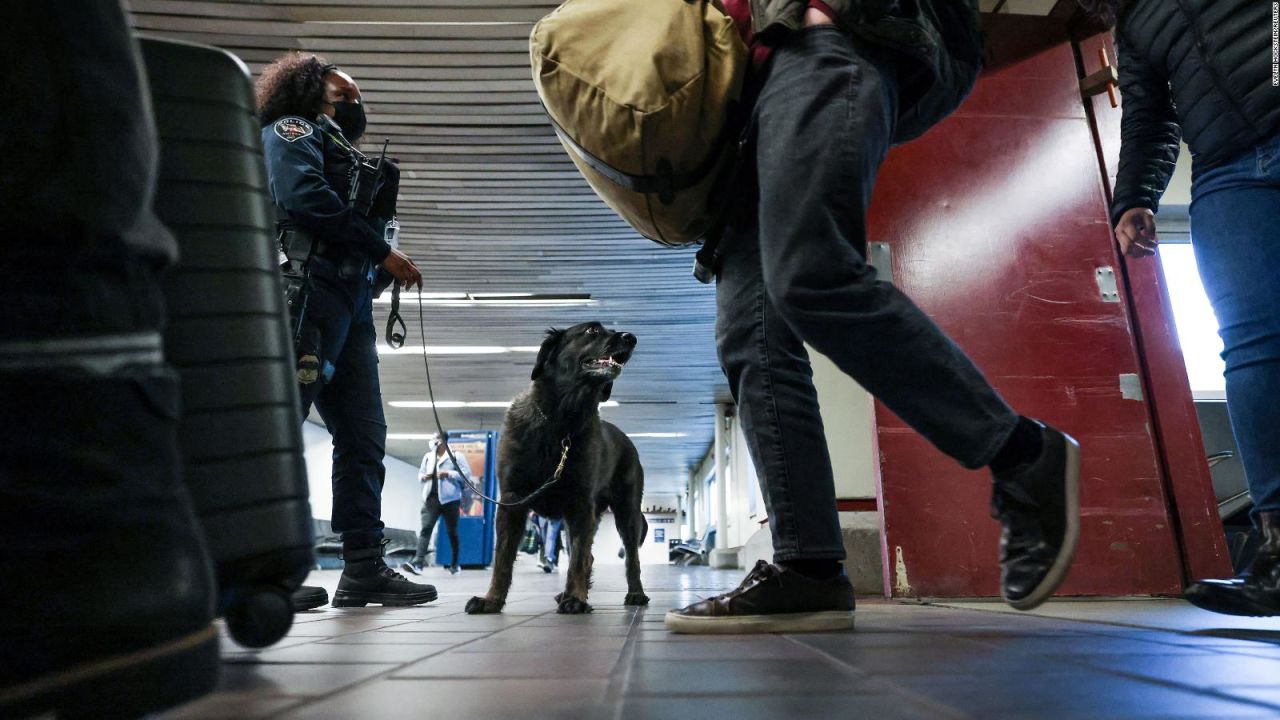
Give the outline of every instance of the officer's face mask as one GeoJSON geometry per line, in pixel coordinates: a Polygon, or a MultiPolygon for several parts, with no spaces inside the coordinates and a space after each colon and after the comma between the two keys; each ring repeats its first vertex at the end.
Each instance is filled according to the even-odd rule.
{"type": "Polygon", "coordinates": [[[355,142],[362,136],[365,131],[367,122],[364,105],[358,102],[342,101],[333,104],[335,109],[334,121],[339,127],[348,141],[355,142]]]}

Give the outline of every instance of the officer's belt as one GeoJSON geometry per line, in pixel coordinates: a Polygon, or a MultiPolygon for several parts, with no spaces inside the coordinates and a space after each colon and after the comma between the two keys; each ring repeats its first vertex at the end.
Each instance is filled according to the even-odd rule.
{"type": "Polygon", "coordinates": [[[278,236],[280,248],[289,260],[301,265],[313,256],[328,256],[331,248],[331,243],[317,238],[305,230],[292,224],[281,223],[278,227],[278,236]]]}

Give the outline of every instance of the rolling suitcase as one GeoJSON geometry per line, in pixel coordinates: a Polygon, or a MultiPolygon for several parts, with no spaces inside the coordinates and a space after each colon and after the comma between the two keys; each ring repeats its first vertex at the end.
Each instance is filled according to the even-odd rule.
{"type": "Polygon", "coordinates": [[[313,566],[313,527],[309,504],[292,349],[277,262],[273,213],[270,207],[251,83],[243,62],[222,50],[189,43],[142,37],[141,44],[161,146],[161,165],[155,203],[157,214],[177,238],[181,257],[164,282],[169,316],[164,340],[167,359],[181,375],[184,409],[179,434],[185,476],[215,564],[219,590],[218,607],[234,640],[248,647],[265,647],[282,638],[294,620],[290,596],[313,566]]]}

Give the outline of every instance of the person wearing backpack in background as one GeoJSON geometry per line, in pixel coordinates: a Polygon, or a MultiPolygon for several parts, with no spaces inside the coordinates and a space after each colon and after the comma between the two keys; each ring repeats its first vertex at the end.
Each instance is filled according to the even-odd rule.
{"type": "Polygon", "coordinates": [[[854,591],[842,568],[844,553],[830,462],[805,342],[820,351],[937,447],[969,468],[990,467],[994,476],[993,513],[1004,526],[1000,556],[1003,598],[1019,610],[1042,604],[1066,576],[1079,531],[1079,449],[1073,438],[1012,411],[963,352],[908,298],[865,263],[865,218],[877,172],[890,145],[914,139],[955,109],[974,85],[982,54],[976,0],[722,0],[751,49],[754,70],[747,95],[757,97],[748,126],[742,176],[719,252],[717,346],[764,489],[777,564],[760,561],[737,589],[667,614],[666,627],[680,633],[786,632],[846,629],[853,627],[854,591]]]}

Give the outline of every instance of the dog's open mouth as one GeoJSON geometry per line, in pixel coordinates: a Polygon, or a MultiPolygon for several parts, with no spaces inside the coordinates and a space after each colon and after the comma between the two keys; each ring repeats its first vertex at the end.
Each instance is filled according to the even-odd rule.
{"type": "Polygon", "coordinates": [[[626,357],[621,355],[607,356],[591,359],[583,362],[584,369],[595,374],[602,374],[615,375],[621,372],[627,359],[626,357]]]}

